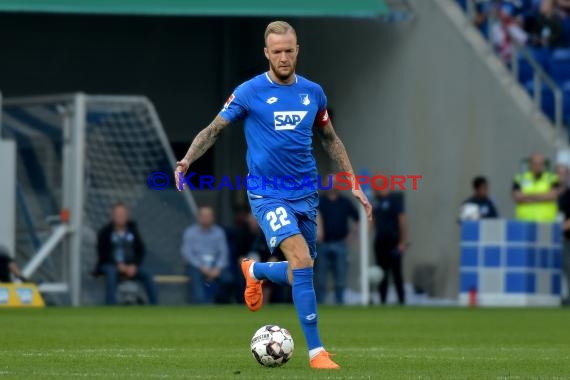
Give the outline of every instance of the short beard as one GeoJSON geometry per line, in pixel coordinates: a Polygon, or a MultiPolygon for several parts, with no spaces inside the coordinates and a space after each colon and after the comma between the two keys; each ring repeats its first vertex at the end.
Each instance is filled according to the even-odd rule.
{"type": "Polygon", "coordinates": [[[277,68],[270,62],[269,61],[270,67],[275,76],[281,81],[286,82],[293,76],[295,72],[296,62],[294,62],[291,66],[291,70],[290,74],[286,75],[283,75],[279,73],[278,68],[277,68]]]}

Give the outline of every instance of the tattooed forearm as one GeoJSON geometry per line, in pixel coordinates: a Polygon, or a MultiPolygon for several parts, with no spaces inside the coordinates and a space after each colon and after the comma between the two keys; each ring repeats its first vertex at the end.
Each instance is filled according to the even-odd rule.
{"type": "Polygon", "coordinates": [[[331,159],[335,162],[339,170],[343,172],[347,172],[351,174],[355,174],[354,173],[344,145],[340,139],[336,134],[331,124],[327,125],[327,126],[320,128],[319,132],[322,140],[322,144],[325,150],[328,154],[331,159]]]}
{"type": "Polygon", "coordinates": [[[191,164],[204,154],[209,148],[213,146],[222,130],[230,123],[218,115],[214,120],[195,137],[184,158],[189,164],[191,164]]]}

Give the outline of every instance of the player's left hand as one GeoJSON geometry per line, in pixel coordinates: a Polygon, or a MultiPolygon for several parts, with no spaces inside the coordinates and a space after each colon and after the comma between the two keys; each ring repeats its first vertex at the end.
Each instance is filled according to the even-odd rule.
{"type": "Polygon", "coordinates": [[[365,209],[367,217],[369,221],[372,221],[372,207],[368,200],[367,196],[364,193],[361,189],[353,189],[352,192],[353,196],[360,202],[365,209]]]}

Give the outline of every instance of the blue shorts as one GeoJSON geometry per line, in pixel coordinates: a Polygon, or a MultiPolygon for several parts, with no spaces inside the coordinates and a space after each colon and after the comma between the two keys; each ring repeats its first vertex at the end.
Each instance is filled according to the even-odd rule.
{"type": "Polygon", "coordinates": [[[252,212],[261,228],[265,236],[267,244],[271,252],[280,245],[282,241],[291,236],[298,234],[302,234],[308,244],[310,256],[314,259],[316,258],[316,236],[317,226],[316,222],[319,199],[317,192],[306,197],[296,200],[289,200],[274,198],[262,197],[249,193],[248,197],[252,212]]]}

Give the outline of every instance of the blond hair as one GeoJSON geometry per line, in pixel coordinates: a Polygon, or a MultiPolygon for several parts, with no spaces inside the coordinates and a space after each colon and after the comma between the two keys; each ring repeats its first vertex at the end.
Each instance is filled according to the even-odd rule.
{"type": "Polygon", "coordinates": [[[294,28],[288,23],[284,21],[275,21],[270,23],[269,23],[266,28],[264,36],[264,41],[267,42],[267,38],[269,34],[275,34],[282,35],[290,32],[294,34],[296,38],[296,33],[294,28]]]}

